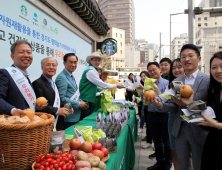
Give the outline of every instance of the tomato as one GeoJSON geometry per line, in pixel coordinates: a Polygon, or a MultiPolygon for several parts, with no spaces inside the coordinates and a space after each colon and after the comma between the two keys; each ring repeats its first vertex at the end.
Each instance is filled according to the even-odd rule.
{"type": "Polygon", "coordinates": [[[41,161],[40,157],[38,158],[37,158],[36,162],[40,162],[41,161]]]}
{"type": "Polygon", "coordinates": [[[62,160],[67,163],[69,160],[67,157],[63,157],[62,160]]]}
{"type": "Polygon", "coordinates": [[[68,164],[69,162],[69,164],[73,164],[73,161],[69,160],[68,164]]]}
{"type": "Polygon", "coordinates": [[[62,170],[67,170],[67,165],[63,165],[62,168],[62,170]]]}
{"type": "Polygon", "coordinates": [[[67,158],[70,159],[71,159],[72,156],[69,154],[67,154],[67,158]]]}
{"type": "Polygon", "coordinates": [[[73,165],[72,170],[75,170],[75,165],[73,165]]]}
{"type": "Polygon", "coordinates": [[[100,150],[102,149],[102,144],[100,143],[95,143],[91,146],[93,146],[93,150],[97,150],[95,149],[100,150]]]}
{"type": "Polygon", "coordinates": [[[50,165],[50,167],[49,165],[50,169],[54,168],[54,165],[50,165]]]}
{"type": "Polygon", "coordinates": [[[72,169],[72,165],[70,164],[68,165],[67,166],[67,170],[71,170],[72,169]]]}
{"type": "Polygon", "coordinates": [[[39,162],[38,164],[37,162],[34,167],[37,168],[41,167],[40,166],[39,162]]]}
{"type": "Polygon", "coordinates": [[[55,160],[53,160],[49,163],[52,165],[56,164],[58,162],[55,160]]]}
{"type": "Polygon", "coordinates": [[[46,167],[45,170],[50,170],[50,168],[48,167],[46,167]]]}
{"type": "Polygon", "coordinates": [[[45,170],[45,168],[42,164],[39,168],[40,169],[45,170]]]}
{"type": "Polygon", "coordinates": [[[62,168],[60,167],[56,170],[62,170],[62,168]]]}
{"type": "Polygon", "coordinates": [[[66,154],[61,154],[62,157],[66,157],[66,154]]]}
{"type": "Polygon", "coordinates": [[[63,153],[61,151],[57,151],[56,150],[55,155],[61,155],[63,153]]]}
{"type": "Polygon", "coordinates": [[[109,150],[107,148],[103,148],[100,150],[104,153],[104,157],[108,155],[109,154],[109,150]]]}
{"type": "Polygon", "coordinates": [[[45,159],[45,156],[41,156],[40,159],[42,161],[46,160],[45,159]]]}
{"type": "Polygon", "coordinates": [[[40,164],[43,165],[43,163],[46,161],[41,161],[40,164]]]}
{"type": "Polygon", "coordinates": [[[45,166],[49,166],[49,163],[48,162],[44,162],[43,165],[45,166]]]}
{"type": "Polygon", "coordinates": [[[75,163],[79,161],[78,160],[74,160],[74,164],[77,164],[75,163]]]}
{"type": "Polygon", "coordinates": [[[64,164],[64,162],[60,162],[58,163],[59,167],[62,167],[64,164]]]}
{"type": "Polygon", "coordinates": [[[47,162],[50,163],[54,160],[51,158],[47,158],[47,162]]]}
{"type": "Polygon", "coordinates": [[[54,157],[53,156],[53,155],[48,153],[46,155],[46,159],[54,157]]]}
{"type": "Polygon", "coordinates": [[[54,168],[56,168],[56,169],[60,166],[57,164],[58,163],[54,164],[54,168]]]}

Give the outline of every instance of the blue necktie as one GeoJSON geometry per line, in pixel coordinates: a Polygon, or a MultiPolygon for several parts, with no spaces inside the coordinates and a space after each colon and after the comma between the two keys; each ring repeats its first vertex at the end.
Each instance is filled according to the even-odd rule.
{"type": "Polygon", "coordinates": [[[71,75],[72,80],[74,84],[76,87],[77,89],[77,86],[73,75],[71,75]]]}
{"type": "Polygon", "coordinates": [[[55,91],[55,89],[53,81],[50,81],[50,83],[54,91],[55,91]]]}

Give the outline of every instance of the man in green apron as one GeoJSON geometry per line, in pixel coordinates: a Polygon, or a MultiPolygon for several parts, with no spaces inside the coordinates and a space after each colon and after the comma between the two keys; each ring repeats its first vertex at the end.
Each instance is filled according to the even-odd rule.
{"type": "Polygon", "coordinates": [[[89,107],[86,109],[81,111],[81,120],[92,113],[92,105],[96,103],[96,100],[97,86],[101,88],[101,89],[120,88],[124,88],[123,85],[119,83],[115,84],[107,84],[102,81],[99,77],[98,71],[97,71],[103,57],[100,56],[98,52],[93,52],[91,55],[86,58],[86,62],[89,63],[89,64],[84,71],[81,78],[80,83],[79,89],[80,91],[80,97],[83,101],[88,102],[89,107]]]}

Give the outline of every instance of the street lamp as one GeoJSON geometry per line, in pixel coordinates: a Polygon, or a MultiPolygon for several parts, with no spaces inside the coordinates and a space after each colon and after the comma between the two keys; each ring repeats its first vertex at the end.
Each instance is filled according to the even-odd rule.
{"type": "Polygon", "coordinates": [[[183,14],[185,13],[173,13],[175,14],[170,14],[170,60],[171,58],[171,16],[176,15],[183,14]]]}

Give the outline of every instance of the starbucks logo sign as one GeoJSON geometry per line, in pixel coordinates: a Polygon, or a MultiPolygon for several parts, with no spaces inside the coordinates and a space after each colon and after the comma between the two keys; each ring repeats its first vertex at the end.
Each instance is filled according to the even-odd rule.
{"type": "Polygon", "coordinates": [[[116,40],[112,39],[107,39],[103,41],[101,51],[102,49],[102,52],[108,55],[112,55],[116,53],[117,49],[117,45],[116,40]]]}
{"type": "Polygon", "coordinates": [[[27,8],[23,5],[20,7],[21,13],[23,16],[27,16],[27,8]]]}

